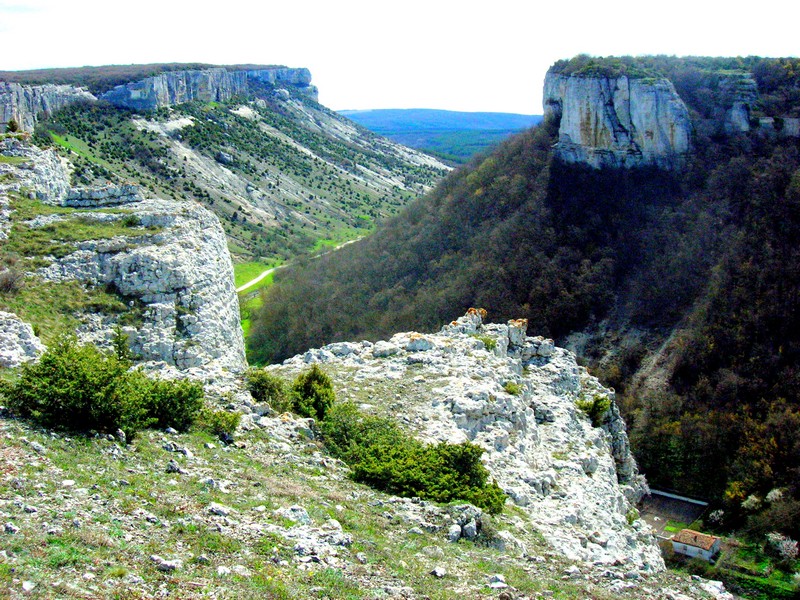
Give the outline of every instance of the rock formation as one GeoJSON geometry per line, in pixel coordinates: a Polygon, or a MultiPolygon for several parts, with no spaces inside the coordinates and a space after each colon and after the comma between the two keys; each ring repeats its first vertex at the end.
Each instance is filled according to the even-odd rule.
{"type": "Polygon", "coordinates": [[[317,100],[317,89],[310,84],[311,76],[309,69],[280,68],[245,71],[229,71],[221,67],[203,70],[176,71],[164,73],[138,81],[118,86],[102,95],[101,99],[120,107],[149,111],[194,100],[225,102],[239,95],[247,95],[254,84],[262,83],[274,86],[288,86],[317,100]]]}
{"type": "MultiPolygon", "coordinates": [[[[133,351],[148,361],[160,361],[181,369],[202,368],[209,373],[222,369],[238,373],[246,368],[243,337],[239,319],[238,298],[235,291],[232,266],[224,232],[216,216],[198,204],[145,197],[140,189],[129,185],[71,189],[64,166],[51,151],[42,151],[16,140],[5,140],[5,147],[29,160],[14,168],[16,181],[10,186],[17,190],[30,189],[43,201],[51,204],[96,209],[81,211],[80,219],[93,221],[113,221],[133,218],[137,224],[129,235],[76,243],[73,252],[39,269],[36,275],[50,281],[76,280],[114,290],[139,314],[139,322],[124,328],[129,337],[133,351]]],[[[85,325],[78,333],[85,339],[102,342],[110,339],[116,320],[108,315],[83,315],[85,325]]],[[[70,215],[49,215],[26,222],[28,228],[43,227],[70,215]]]]}
{"type": "Polygon", "coordinates": [[[32,132],[41,113],[49,114],[71,104],[82,101],[95,101],[96,97],[84,89],[68,85],[59,85],[51,84],[31,86],[14,83],[0,82],[0,132],[4,132],[7,124],[12,118],[16,120],[22,131],[32,132]]]}
{"type": "Polygon", "coordinates": [[[657,166],[664,168],[674,168],[690,150],[691,123],[688,110],[668,79],[640,79],[623,76],[614,78],[601,75],[582,76],[577,74],[567,75],[548,72],[544,86],[544,113],[560,119],[557,153],[565,162],[581,162],[597,167],[624,167],[657,166]]]}
{"type": "Polygon", "coordinates": [[[44,346],[34,332],[32,327],[11,313],[0,311],[0,367],[10,368],[19,367],[22,363],[36,360],[44,350],[44,346]]]}
{"type": "Polygon", "coordinates": [[[554,346],[551,340],[526,335],[527,321],[521,320],[502,325],[484,325],[480,311],[473,311],[443,328],[438,334],[399,333],[388,341],[332,344],[295,357],[269,369],[292,376],[313,362],[321,362],[341,388],[337,392],[339,399],[351,399],[374,411],[387,411],[427,442],[473,442],[485,448],[484,463],[511,500],[528,513],[543,535],[560,553],[571,559],[611,564],[620,561],[652,572],[665,568],[654,537],[633,508],[647,487],[631,456],[624,424],[613,401],[614,394],[577,365],[574,354],[554,346]],[[577,403],[596,399],[609,402],[596,427],[577,403]]]}

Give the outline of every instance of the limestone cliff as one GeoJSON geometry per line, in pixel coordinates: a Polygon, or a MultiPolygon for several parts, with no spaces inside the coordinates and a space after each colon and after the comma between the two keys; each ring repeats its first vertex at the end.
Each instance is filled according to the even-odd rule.
{"type": "Polygon", "coordinates": [[[95,96],[83,89],[68,85],[58,85],[52,84],[31,86],[14,83],[0,82],[0,131],[5,131],[7,124],[12,118],[16,120],[21,130],[32,132],[38,119],[40,113],[48,114],[79,101],[96,101],[95,96]]]}
{"type": "Polygon", "coordinates": [[[653,573],[665,567],[654,538],[633,507],[647,488],[628,447],[625,426],[613,401],[614,394],[577,364],[574,354],[554,346],[552,340],[526,336],[527,322],[522,319],[503,324],[483,324],[480,312],[472,310],[435,334],[399,333],[387,341],[333,344],[296,356],[271,370],[292,376],[313,362],[321,362],[339,386],[337,397],[358,402],[369,410],[391,414],[427,442],[474,442],[485,449],[483,462],[514,504],[518,505],[559,553],[571,559],[606,564],[629,564],[653,573]],[[610,401],[608,410],[593,424],[578,403],[597,398],[610,401]]]}
{"type": "Polygon", "coordinates": [[[544,85],[544,113],[560,119],[557,153],[565,162],[581,162],[597,167],[623,167],[656,166],[673,169],[690,150],[691,123],[688,110],[670,81],[664,78],[637,79],[626,76],[612,77],[601,75],[566,75],[548,72],[544,85]]]}
{"type": "Polygon", "coordinates": [[[204,70],[194,70],[167,72],[135,82],[118,86],[102,95],[100,98],[118,106],[139,110],[149,111],[195,100],[225,102],[237,96],[247,95],[259,82],[275,86],[288,86],[316,100],[318,91],[311,84],[311,75],[308,69],[281,68],[245,71],[229,71],[223,68],[213,68],[204,70]]]}
{"type": "MultiPolygon", "coordinates": [[[[29,189],[44,202],[83,210],[39,216],[23,224],[30,230],[50,227],[59,221],[75,219],[82,223],[112,223],[127,219],[135,224],[129,234],[75,242],[72,251],[59,258],[43,257],[50,262],[30,275],[52,282],[77,281],[114,291],[126,300],[134,318],[125,322],[132,350],[144,360],[162,362],[184,370],[201,367],[207,375],[221,370],[239,372],[246,368],[238,301],[234,287],[233,270],[224,232],[216,216],[195,202],[179,202],[146,196],[138,187],[128,185],[73,189],[68,187],[66,168],[52,151],[43,151],[17,140],[5,140],[3,152],[27,160],[17,167],[7,166],[8,174],[15,181],[0,192],[24,192],[29,189]]],[[[112,315],[80,314],[83,324],[77,332],[82,339],[103,343],[109,340],[119,318],[112,315]]]]}

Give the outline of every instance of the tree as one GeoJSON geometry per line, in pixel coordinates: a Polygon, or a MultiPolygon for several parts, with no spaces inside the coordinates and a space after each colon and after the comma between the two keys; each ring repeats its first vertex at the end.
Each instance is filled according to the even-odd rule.
{"type": "Polygon", "coordinates": [[[19,130],[19,125],[17,121],[12,117],[8,122],[6,126],[6,132],[11,133],[18,132],[19,130]]]}

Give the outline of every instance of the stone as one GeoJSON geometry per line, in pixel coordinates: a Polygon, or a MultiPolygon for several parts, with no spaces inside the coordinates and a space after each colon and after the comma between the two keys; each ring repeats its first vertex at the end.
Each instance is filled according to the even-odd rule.
{"type": "Polygon", "coordinates": [[[437,578],[442,578],[446,576],[447,572],[445,568],[440,566],[436,566],[430,573],[432,575],[437,578]]]}
{"type": "Polygon", "coordinates": [[[489,579],[488,586],[493,589],[504,589],[508,587],[505,578],[502,574],[493,574],[489,579]]]}
{"type": "Polygon", "coordinates": [[[0,311],[0,367],[15,368],[25,363],[37,360],[45,350],[45,347],[35,334],[31,325],[23,321],[13,313],[0,311]]]}
{"type": "Polygon", "coordinates": [[[301,525],[311,525],[312,521],[306,509],[298,505],[293,505],[287,508],[282,508],[275,511],[276,516],[284,518],[301,525]]]}
{"type": "Polygon", "coordinates": [[[211,503],[208,507],[209,513],[216,515],[225,517],[231,514],[231,510],[229,507],[216,503],[211,503]]]}
{"type": "Polygon", "coordinates": [[[475,520],[471,520],[462,527],[462,535],[467,539],[471,540],[476,538],[478,534],[478,529],[477,524],[475,520]]]}
{"type": "Polygon", "coordinates": [[[448,532],[448,540],[453,543],[457,542],[461,538],[462,532],[462,528],[459,524],[454,524],[449,527],[448,532]]]}
{"type": "Polygon", "coordinates": [[[150,560],[155,563],[156,567],[159,571],[170,573],[176,571],[182,567],[182,561],[178,559],[170,560],[165,559],[158,555],[151,555],[150,560]]]}
{"type": "Polygon", "coordinates": [[[4,524],[4,532],[8,534],[12,534],[12,535],[17,533],[21,530],[15,524],[11,522],[8,522],[4,524]]]}

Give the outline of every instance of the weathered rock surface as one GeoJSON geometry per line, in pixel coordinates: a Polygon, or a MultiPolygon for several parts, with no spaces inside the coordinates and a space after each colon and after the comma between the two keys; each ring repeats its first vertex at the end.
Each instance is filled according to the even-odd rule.
{"type": "MultiPolygon", "coordinates": [[[[69,187],[66,168],[54,153],[13,140],[13,151],[28,160],[15,168],[13,187],[31,189],[44,202],[66,206],[97,208],[98,212],[82,212],[80,218],[99,221],[114,221],[134,217],[138,226],[130,228],[131,235],[75,243],[75,251],[38,270],[37,274],[46,280],[59,281],[75,280],[112,289],[124,297],[134,313],[138,312],[138,322],[125,328],[133,350],[147,361],[160,361],[183,370],[201,367],[208,373],[221,369],[238,373],[246,368],[243,337],[239,319],[238,299],[234,287],[233,270],[224,232],[216,216],[196,203],[145,198],[139,187],[128,185],[73,189],[69,187]],[[104,207],[123,208],[119,211],[102,211],[104,207]]],[[[89,341],[104,343],[111,339],[117,319],[108,315],[83,315],[87,325],[78,333],[89,341]]],[[[43,227],[64,216],[52,215],[28,221],[28,227],[43,227]]]]}
{"type": "Polygon", "coordinates": [[[14,118],[22,131],[33,132],[40,113],[49,114],[71,104],[82,101],[95,101],[96,97],[86,90],[69,85],[59,85],[51,84],[31,86],[5,82],[0,82],[0,131],[5,131],[7,123],[14,118]]]}
{"type": "Polygon", "coordinates": [[[638,79],[625,76],[620,77],[565,75],[548,72],[544,85],[544,100],[545,114],[552,114],[560,118],[559,137],[557,152],[563,161],[585,163],[595,167],[633,167],[654,165],[664,168],[674,168],[682,163],[682,159],[690,150],[691,123],[688,110],[668,79],[638,79]]]}
{"type": "Polygon", "coordinates": [[[239,95],[246,95],[261,82],[274,86],[288,86],[317,100],[317,89],[311,85],[311,75],[308,69],[279,68],[247,71],[229,71],[221,67],[202,70],[175,71],[164,73],[138,81],[118,86],[101,95],[101,99],[118,106],[139,110],[150,111],[195,100],[225,102],[239,95]]]}
{"type": "Polygon", "coordinates": [[[14,314],[0,311],[0,367],[12,368],[20,366],[23,362],[29,362],[37,359],[45,349],[39,338],[35,334],[30,324],[26,323],[14,314]]]}
{"type": "MultiPolygon", "coordinates": [[[[483,462],[512,501],[527,511],[545,538],[569,559],[612,564],[627,564],[646,571],[661,571],[665,566],[649,527],[637,519],[633,505],[647,488],[631,456],[624,424],[613,402],[614,394],[577,365],[574,354],[553,346],[552,341],[525,335],[526,322],[520,320],[504,325],[484,325],[479,311],[472,311],[435,334],[399,333],[388,342],[352,344],[346,354],[339,343],[299,355],[269,369],[291,376],[314,362],[322,362],[342,389],[337,391],[339,399],[352,399],[368,410],[387,411],[424,441],[472,442],[484,447],[483,462]],[[607,399],[612,403],[595,428],[576,402],[596,398],[607,399]],[[477,334],[495,339],[495,348],[489,352],[477,334]]],[[[466,526],[460,536],[472,531],[466,526]]],[[[445,531],[453,539],[457,533],[445,531]]]]}

